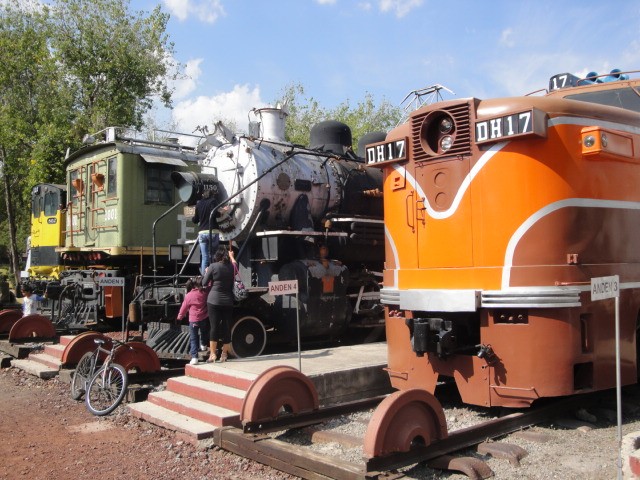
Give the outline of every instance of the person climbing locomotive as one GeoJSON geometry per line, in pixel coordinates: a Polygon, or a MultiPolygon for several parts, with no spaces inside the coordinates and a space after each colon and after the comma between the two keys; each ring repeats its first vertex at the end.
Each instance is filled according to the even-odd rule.
{"type": "Polygon", "coordinates": [[[235,273],[235,260],[233,250],[224,245],[220,245],[213,257],[213,261],[207,269],[202,281],[205,286],[211,282],[211,287],[207,299],[207,306],[210,324],[210,352],[209,363],[216,361],[216,353],[219,341],[223,342],[219,362],[224,362],[228,359],[231,336],[230,329],[234,300],[233,289],[235,273]]]}
{"type": "Polygon", "coordinates": [[[196,203],[195,212],[191,222],[198,225],[198,240],[200,245],[201,259],[201,274],[204,275],[206,269],[210,263],[210,252],[217,250],[219,243],[219,235],[218,226],[215,217],[212,213],[217,201],[217,196],[213,190],[207,189],[202,194],[202,198],[196,203]]]}
{"type": "Polygon", "coordinates": [[[188,314],[189,324],[191,364],[198,364],[198,348],[202,351],[206,350],[205,343],[205,339],[208,335],[209,324],[208,319],[207,298],[209,291],[209,287],[203,286],[201,275],[187,281],[187,293],[177,316],[177,320],[180,321],[188,314]]]}

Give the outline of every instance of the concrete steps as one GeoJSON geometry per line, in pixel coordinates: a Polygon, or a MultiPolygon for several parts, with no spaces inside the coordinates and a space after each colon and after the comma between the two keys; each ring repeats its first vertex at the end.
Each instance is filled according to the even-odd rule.
{"type": "Polygon", "coordinates": [[[228,426],[240,427],[240,413],[247,391],[254,380],[267,369],[277,366],[286,366],[297,368],[301,361],[303,372],[315,384],[321,405],[331,405],[384,394],[391,392],[388,374],[383,370],[386,365],[386,344],[371,344],[303,352],[300,360],[296,354],[281,354],[245,359],[237,359],[221,364],[185,365],[185,376],[169,378],[164,391],[150,392],[146,401],[127,405],[132,415],[154,424],[180,433],[184,439],[198,445],[211,440],[216,429],[228,426]]]}
{"type": "Polygon", "coordinates": [[[150,392],[146,401],[127,405],[132,415],[159,426],[185,434],[187,440],[197,443],[204,439],[211,438],[215,429],[226,426],[240,427],[240,412],[247,390],[257,375],[252,373],[235,371],[216,364],[186,365],[184,376],[167,379],[165,391],[150,392]]]}
{"type": "Polygon", "coordinates": [[[168,391],[156,392],[149,395],[148,401],[156,405],[211,425],[220,426],[239,426],[239,412],[216,406],[208,402],[189,397],[166,390],[168,391]]]}
{"type": "MultiPolygon", "coordinates": [[[[59,357],[54,356],[47,353],[30,353],[27,359],[32,362],[41,364],[44,366],[48,367],[52,370],[58,371],[61,366],[61,362],[59,357]]],[[[14,366],[18,366],[15,363],[14,366]]]]}
{"type": "MultiPolygon", "coordinates": [[[[35,370],[51,372],[56,372],[56,374],[60,371],[62,364],[62,357],[66,347],[75,336],[71,335],[60,336],[59,343],[55,344],[45,344],[43,350],[30,353],[27,358],[28,361],[42,365],[42,368],[35,368],[35,370]]],[[[19,362],[13,362],[12,365],[31,373],[34,367],[28,367],[29,370],[22,368],[23,363],[19,362]]],[[[50,378],[55,375],[48,373],[46,378],[50,378]]]]}
{"type": "Polygon", "coordinates": [[[62,358],[67,346],[76,336],[74,335],[61,335],[58,343],[47,343],[43,345],[43,348],[29,352],[26,358],[21,360],[13,360],[10,365],[42,378],[51,378],[59,374],[62,366],[62,358]]]}
{"type": "Polygon", "coordinates": [[[53,378],[59,374],[59,368],[55,368],[39,361],[35,361],[30,359],[13,359],[10,366],[18,368],[32,375],[45,379],[53,378]]]}
{"type": "Polygon", "coordinates": [[[212,438],[215,428],[212,424],[195,419],[189,416],[161,406],[149,401],[127,405],[132,415],[155,425],[184,434],[186,440],[197,444],[204,440],[212,438]]]}
{"type": "Polygon", "coordinates": [[[187,376],[170,378],[167,382],[167,390],[180,394],[186,397],[198,399],[208,403],[239,412],[240,412],[246,391],[220,384],[187,376]]]}

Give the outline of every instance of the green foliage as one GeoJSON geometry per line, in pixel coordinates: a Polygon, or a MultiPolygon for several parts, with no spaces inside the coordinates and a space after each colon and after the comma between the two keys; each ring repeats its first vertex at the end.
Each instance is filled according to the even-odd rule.
{"type": "Polygon", "coordinates": [[[305,98],[301,101],[299,97],[304,96],[304,87],[298,83],[286,87],[281,97],[281,102],[286,103],[289,110],[285,132],[287,140],[295,144],[304,145],[309,145],[309,132],[314,125],[325,120],[338,120],[351,128],[354,151],[357,146],[358,140],[365,134],[378,131],[386,132],[397,124],[402,117],[402,111],[400,107],[396,107],[384,100],[377,106],[373,96],[367,93],[362,101],[353,108],[348,100],[342,103],[333,109],[323,108],[313,97],[305,98]]]}
{"type": "Polygon", "coordinates": [[[83,135],[112,125],[143,126],[145,114],[156,97],[169,107],[172,95],[167,83],[180,68],[172,60],[174,51],[166,33],[168,17],[158,6],[151,12],[130,12],[128,0],[53,0],[46,5],[22,0],[6,0],[0,3],[0,134],[0,187],[6,201],[6,215],[0,216],[0,226],[5,227],[0,235],[0,244],[8,246],[13,255],[18,247],[21,251],[29,228],[30,190],[33,185],[44,182],[63,183],[65,149],[79,147],[83,135]]]}
{"type": "Polygon", "coordinates": [[[51,21],[53,31],[51,43],[55,56],[65,68],[65,73],[72,91],[77,115],[75,129],[80,139],[85,132],[93,132],[112,125],[143,127],[144,115],[151,107],[154,98],[160,98],[167,107],[171,105],[171,94],[167,82],[170,78],[174,49],[165,32],[169,16],[161,11],[159,6],[149,13],[142,12],[130,13],[128,0],[57,0],[52,10],[51,21]]]}
{"type": "MultiPolygon", "coordinates": [[[[17,249],[24,245],[24,236],[28,229],[30,180],[35,175],[37,162],[32,155],[37,150],[40,128],[49,121],[50,113],[58,109],[64,95],[57,96],[53,87],[56,81],[58,67],[50,54],[46,23],[46,10],[23,12],[18,1],[2,5],[0,20],[0,62],[3,66],[0,72],[0,148],[1,186],[5,200],[5,213],[2,219],[2,244],[6,246],[11,265],[17,263],[17,249]]],[[[52,158],[47,157],[40,160],[43,164],[52,158]]]]}

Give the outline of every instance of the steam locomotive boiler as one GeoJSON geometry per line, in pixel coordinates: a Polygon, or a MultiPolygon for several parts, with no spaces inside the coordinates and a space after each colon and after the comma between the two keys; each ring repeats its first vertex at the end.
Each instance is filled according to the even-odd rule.
{"type": "Polygon", "coordinates": [[[176,172],[174,180],[182,199],[193,206],[203,188],[214,188],[219,202],[215,213],[221,242],[229,242],[236,248],[240,274],[250,293],[249,298],[238,305],[232,329],[232,351],[239,358],[262,353],[268,337],[280,341],[295,341],[297,331],[296,323],[298,315],[302,340],[338,338],[354,327],[381,332],[384,320],[379,302],[379,282],[383,265],[382,178],[380,172],[365,167],[364,160],[351,150],[351,132],[346,125],[333,121],[322,122],[311,129],[311,147],[293,146],[284,139],[286,113],[280,108],[253,110],[256,121],[251,123],[249,135],[235,136],[219,124],[214,134],[209,137],[211,147],[199,175],[176,172]],[[299,296],[271,296],[268,292],[269,282],[298,279],[299,296]]]}

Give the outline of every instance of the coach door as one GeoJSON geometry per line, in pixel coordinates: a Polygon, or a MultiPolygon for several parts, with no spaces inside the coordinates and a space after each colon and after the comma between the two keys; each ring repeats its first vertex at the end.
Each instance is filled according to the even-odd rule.
{"type": "Polygon", "coordinates": [[[468,180],[470,165],[469,158],[456,158],[448,160],[416,162],[415,167],[416,196],[415,201],[415,226],[417,237],[419,268],[459,267],[471,266],[473,261],[472,242],[471,201],[468,180]]]}

